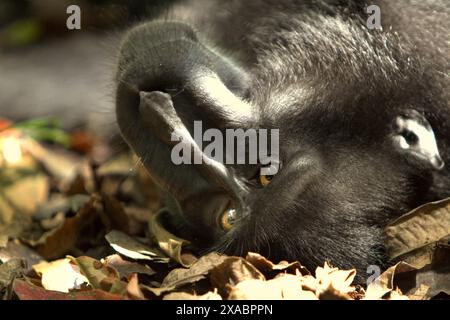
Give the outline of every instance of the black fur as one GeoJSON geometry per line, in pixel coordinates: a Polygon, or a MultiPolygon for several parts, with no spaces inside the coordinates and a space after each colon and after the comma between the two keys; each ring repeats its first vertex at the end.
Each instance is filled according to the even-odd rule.
{"type": "Polygon", "coordinates": [[[205,247],[236,254],[258,251],[274,259],[298,259],[312,269],[327,260],[342,268],[357,267],[363,277],[369,265],[385,266],[382,229],[392,219],[427,201],[438,199],[450,195],[449,169],[437,172],[395,150],[389,138],[395,117],[411,108],[426,116],[435,132],[441,154],[445,162],[450,163],[449,136],[450,132],[448,58],[449,5],[443,1],[373,1],[382,8],[383,31],[367,29],[365,7],[370,4],[363,1],[252,0],[244,1],[197,0],[180,3],[162,21],[144,24],[130,31],[123,44],[119,61],[117,100],[118,121],[125,138],[143,160],[152,175],[178,199],[185,216],[184,224],[205,247]],[[217,73],[230,90],[256,108],[255,112],[260,115],[256,123],[247,120],[243,127],[281,128],[280,144],[283,167],[266,189],[253,186],[251,179],[256,167],[232,167],[233,177],[245,186],[242,198],[247,213],[232,231],[226,234],[218,230],[212,201],[222,202],[224,191],[196,168],[174,167],[168,158],[167,145],[142,123],[139,111],[139,91],[169,91],[180,117],[189,129],[195,119],[203,120],[209,127],[228,127],[195,96],[186,73],[197,65],[206,65],[217,73]]]}

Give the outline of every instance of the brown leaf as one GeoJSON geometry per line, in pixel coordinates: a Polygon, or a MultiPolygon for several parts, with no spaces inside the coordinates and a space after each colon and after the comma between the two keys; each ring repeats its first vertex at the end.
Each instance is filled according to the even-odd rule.
{"type": "Polygon", "coordinates": [[[6,248],[8,243],[9,237],[6,235],[0,235],[0,249],[6,248]]]}
{"type": "Polygon", "coordinates": [[[330,285],[330,286],[324,288],[318,292],[318,296],[320,300],[352,300],[352,295],[351,297],[350,293],[345,293],[341,291],[337,290],[337,289],[330,285]]]}
{"type": "Polygon", "coordinates": [[[373,300],[382,299],[386,295],[395,290],[394,277],[399,274],[408,272],[416,270],[415,268],[403,262],[401,262],[389,268],[376,279],[368,285],[364,299],[369,300],[373,300]]]}
{"type": "Polygon", "coordinates": [[[88,161],[82,157],[76,155],[67,151],[64,149],[48,148],[29,138],[23,146],[34,158],[38,160],[41,164],[52,176],[58,180],[68,182],[74,180],[78,174],[89,170],[88,161]]]}
{"type": "Polygon", "coordinates": [[[88,154],[93,148],[95,143],[95,139],[93,136],[86,132],[82,131],[76,131],[71,133],[70,138],[70,148],[76,151],[81,152],[85,154],[88,154]]]}
{"type": "Polygon", "coordinates": [[[426,285],[422,284],[417,288],[415,288],[412,293],[408,295],[408,298],[411,300],[427,300],[429,295],[428,294],[430,288],[426,285]]]}
{"type": "Polygon", "coordinates": [[[133,206],[123,208],[124,209],[130,224],[130,229],[128,233],[130,235],[140,235],[145,234],[148,228],[148,222],[153,218],[154,212],[147,208],[141,208],[133,206]]]}
{"type": "Polygon", "coordinates": [[[156,215],[150,220],[149,225],[149,229],[150,235],[154,237],[159,246],[162,251],[175,261],[181,264],[182,266],[187,267],[191,266],[198,259],[191,254],[182,252],[184,247],[189,244],[189,242],[174,235],[165,229],[161,221],[162,221],[166,212],[162,211],[156,215]]]}
{"type": "Polygon", "coordinates": [[[154,300],[156,296],[156,298],[161,299],[161,296],[174,291],[177,289],[174,287],[165,287],[157,288],[151,287],[144,285],[140,285],[140,288],[144,294],[144,296],[148,299],[154,300]]]}
{"type": "Polygon", "coordinates": [[[425,285],[429,288],[424,297],[424,299],[429,299],[433,298],[441,293],[444,293],[450,296],[450,247],[441,247],[436,249],[434,254],[432,263],[419,270],[411,272],[405,275],[398,275],[395,279],[395,283],[408,295],[417,295],[417,292],[421,285],[425,285]]]}
{"type": "Polygon", "coordinates": [[[8,236],[11,238],[17,238],[25,230],[30,227],[32,220],[31,218],[39,204],[43,203],[47,200],[49,191],[49,179],[43,174],[36,161],[24,150],[23,145],[26,140],[19,131],[12,129],[0,133],[0,164],[1,168],[0,185],[0,234],[8,236]]]}
{"type": "Polygon", "coordinates": [[[157,273],[148,266],[125,260],[119,255],[115,254],[105,258],[105,262],[106,266],[110,266],[119,272],[121,279],[126,279],[133,274],[137,273],[138,274],[142,274],[150,276],[155,275],[153,274],[157,273]]]}
{"type": "Polygon", "coordinates": [[[114,196],[103,193],[102,196],[104,206],[104,210],[111,222],[111,228],[127,233],[129,233],[130,229],[129,219],[122,204],[117,200],[114,196]]]}
{"type": "Polygon", "coordinates": [[[35,251],[24,245],[17,240],[13,240],[8,242],[6,248],[0,249],[0,262],[4,263],[13,259],[20,259],[24,261],[26,266],[29,268],[33,265],[45,259],[37,253],[35,251]]]}
{"type": "Polygon", "coordinates": [[[84,194],[88,194],[95,191],[92,170],[88,170],[84,174],[78,173],[74,179],[65,185],[63,185],[64,189],[61,190],[65,195],[70,196],[84,194]]]}
{"type": "Polygon", "coordinates": [[[199,281],[206,278],[207,275],[216,267],[223,263],[228,257],[221,255],[217,253],[211,253],[207,255],[202,257],[189,268],[188,269],[182,268],[172,270],[165,278],[162,283],[161,287],[179,287],[199,281]]]}
{"type": "Polygon", "coordinates": [[[65,214],[73,212],[77,212],[83,208],[89,202],[91,198],[86,195],[75,195],[68,197],[63,196],[58,194],[57,196],[53,196],[45,203],[39,206],[37,211],[34,216],[34,219],[41,220],[47,219],[51,219],[55,214],[59,213],[63,213],[65,214]]]}
{"type": "Polygon", "coordinates": [[[442,293],[446,294],[450,294],[450,246],[447,240],[434,244],[429,253],[430,257],[427,259],[431,262],[421,269],[408,265],[410,267],[397,268],[391,277],[389,288],[398,287],[408,296],[412,299],[430,299],[442,293]],[[428,288],[425,292],[424,287],[428,288]]]}
{"type": "MultiPolygon", "coordinates": [[[[436,242],[450,235],[450,198],[444,200],[426,204],[401,217],[386,227],[385,231],[387,238],[386,246],[391,259],[396,259],[407,254],[436,242]]],[[[415,260],[420,263],[413,265],[420,268],[429,263],[427,260],[416,258],[415,260]]]]}
{"type": "Polygon", "coordinates": [[[323,268],[319,266],[316,270],[316,281],[317,279],[316,295],[322,300],[332,299],[345,300],[351,300],[350,292],[354,292],[355,288],[352,283],[356,275],[356,270],[340,270],[337,268],[330,267],[327,262],[323,268]]]}
{"type": "MultiPolygon", "coordinates": [[[[431,299],[441,294],[445,294],[450,297],[450,272],[448,269],[446,273],[442,273],[431,271],[418,272],[416,278],[416,282],[429,288],[425,295],[424,294],[423,299],[431,299]]],[[[407,292],[406,295],[417,295],[417,288],[415,292],[407,292]]]]}
{"type": "Polygon", "coordinates": [[[405,295],[403,295],[401,291],[397,289],[398,290],[394,290],[390,292],[389,292],[385,298],[385,300],[409,300],[409,298],[405,295]]]}
{"type": "Polygon", "coordinates": [[[36,173],[32,175],[18,178],[11,184],[5,187],[0,186],[0,231],[2,234],[6,234],[12,237],[17,237],[23,229],[27,228],[31,222],[30,218],[35,212],[39,205],[47,201],[49,194],[49,179],[44,175],[36,173]],[[12,230],[10,226],[15,222],[23,225],[22,228],[19,227],[17,232],[11,232],[12,230]]]}
{"type": "Polygon", "coordinates": [[[289,263],[285,261],[281,261],[280,263],[276,264],[273,263],[264,257],[257,253],[249,252],[245,259],[257,268],[264,273],[268,273],[273,271],[277,272],[281,272],[286,271],[295,274],[297,270],[301,272],[302,275],[310,275],[310,272],[298,262],[289,263]]]}
{"type": "Polygon", "coordinates": [[[170,259],[163,254],[158,248],[152,248],[146,245],[119,231],[113,230],[105,236],[107,240],[110,244],[114,250],[130,259],[137,260],[145,260],[162,263],[168,263],[170,259]]]}
{"type": "Polygon", "coordinates": [[[210,280],[213,285],[218,288],[222,296],[227,296],[231,287],[235,286],[239,283],[246,280],[265,280],[265,276],[255,267],[246,260],[240,257],[228,257],[219,265],[211,270],[210,280]]]}
{"type": "Polygon", "coordinates": [[[245,280],[232,287],[229,294],[228,299],[233,300],[312,300],[316,300],[318,299],[314,292],[308,291],[303,291],[301,283],[301,275],[282,274],[277,278],[267,281],[256,279],[245,280]]]}
{"type": "Polygon", "coordinates": [[[112,293],[123,294],[126,292],[126,283],[120,280],[120,276],[118,272],[113,268],[104,264],[101,262],[92,258],[85,256],[76,258],[72,257],[69,257],[71,261],[77,265],[80,269],[81,273],[88,279],[89,283],[94,289],[98,289],[112,293]]]}
{"type": "Polygon", "coordinates": [[[29,283],[23,280],[14,280],[13,290],[20,300],[123,300],[124,298],[122,295],[113,294],[100,290],[80,291],[76,292],[64,293],[52,291],[45,290],[45,289],[29,283]]]}
{"type": "Polygon", "coordinates": [[[154,215],[154,213],[150,210],[145,208],[131,207],[125,207],[125,210],[128,216],[140,222],[142,222],[147,224],[154,215]]]}
{"type": "Polygon", "coordinates": [[[66,217],[65,213],[61,212],[57,212],[53,217],[48,219],[44,219],[40,221],[40,226],[46,231],[55,229],[63,225],[66,217]]]}
{"type": "MultiPolygon", "coordinates": [[[[437,252],[442,252],[442,248],[449,245],[450,235],[444,238],[420,248],[414,250],[396,258],[395,260],[405,262],[413,266],[418,269],[420,269],[428,265],[433,263],[435,261],[437,252]]],[[[447,260],[450,260],[447,255],[447,260]]]]}
{"type": "Polygon", "coordinates": [[[183,292],[170,293],[164,296],[163,300],[222,300],[222,297],[215,291],[213,292],[209,292],[203,295],[199,295],[191,294],[183,292]]]}
{"type": "Polygon", "coordinates": [[[128,297],[133,300],[146,300],[146,299],[139,285],[139,282],[137,274],[133,274],[130,278],[126,288],[127,294],[128,297]]]}
{"type": "Polygon", "coordinates": [[[0,293],[5,288],[9,286],[14,279],[21,276],[25,273],[25,266],[23,260],[19,259],[12,259],[2,264],[0,264],[0,293]]]}
{"type": "Polygon", "coordinates": [[[41,237],[36,240],[32,239],[28,239],[24,234],[23,241],[34,247],[37,252],[45,258],[50,260],[61,257],[74,247],[78,239],[82,236],[80,233],[86,225],[90,224],[97,215],[98,213],[96,207],[97,198],[93,197],[74,217],[66,218],[63,224],[62,224],[57,228],[44,233],[41,237]]]}
{"type": "Polygon", "coordinates": [[[96,171],[96,172],[99,177],[114,176],[128,176],[133,171],[135,166],[130,155],[125,153],[113,158],[109,160],[105,163],[100,166],[96,171]]]}
{"type": "Polygon", "coordinates": [[[123,179],[122,177],[114,177],[107,176],[102,178],[99,182],[99,186],[98,189],[104,194],[109,194],[114,195],[119,194],[120,187],[123,182],[122,183],[123,179]]]}

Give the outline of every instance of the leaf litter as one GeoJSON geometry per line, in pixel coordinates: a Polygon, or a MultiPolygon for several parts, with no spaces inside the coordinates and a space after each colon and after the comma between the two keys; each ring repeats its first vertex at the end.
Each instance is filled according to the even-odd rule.
{"type": "MultiPolygon", "coordinates": [[[[54,143],[40,142],[22,132],[20,127],[9,126],[0,132],[0,298],[7,299],[36,300],[233,300],[240,299],[263,300],[287,299],[292,300],[364,300],[410,300],[449,299],[450,292],[450,198],[424,205],[401,217],[385,228],[386,244],[392,265],[368,284],[355,283],[356,270],[340,270],[327,262],[313,270],[308,270],[298,261],[271,261],[257,253],[250,252],[244,257],[229,256],[214,252],[200,256],[188,241],[172,233],[164,224],[163,194],[145,171],[136,157],[127,151],[115,152],[108,142],[100,141],[84,132],[77,132],[70,136],[51,129],[63,146],[54,143]],[[5,150],[5,138],[10,149],[5,150]],[[102,152],[94,152],[98,146],[102,152]]],[[[41,132],[46,122],[38,122],[41,132]]]]}

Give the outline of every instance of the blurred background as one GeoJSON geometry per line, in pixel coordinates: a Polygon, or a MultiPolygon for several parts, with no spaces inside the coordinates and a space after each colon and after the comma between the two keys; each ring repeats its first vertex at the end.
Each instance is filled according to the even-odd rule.
{"type": "Polygon", "coordinates": [[[114,99],[113,88],[114,64],[117,45],[124,30],[136,23],[163,13],[165,9],[174,0],[12,0],[0,0],[0,118],[15,122],[45,117],[53,117],[59,120],[65,130],[83,129],[99,136],[109,136],[114,128],[114,99]],[[66,12],[69,5],[78,5],[81,9],[81,30],[67,30],[66,21],[69,16],[66,12]]]}
{"type": "MultiPolygon", "coordinates": [[[[116,228],[129,227],[124,206],[150,214],[159,209],[159,193],[134,156],[130,153],[115,124],[114,95],[114,78],[116,57],[120,41],[127,29],[138,23],[164,13],[173,0],[0,0],[0,266],[7,261],[24,256],[9,246],[19,238],[35,249],[44,243],[47,249],[38,252],[47,258],[55,257],[62,252],[95,248],[111,250],[105,246],[104,231],[115,227],[105,215],[117,217],[116,213],[122,217],[116,228]],[[67,9],[75,4],[80,9],[81,29],[69,30],[66,23],[74,12],[67,9]],[[73,217],[82,211],[87,212],[90,218],[80,215],[79,221],[86,221],[74,228],[73,217]],[[96,197],[98,204],[95,208],[82,209],[96,197]],[[47,228],[40,223],[48,219],[58,222],[47,228]],[[49,234],[55,232],[63,237],[50,240],[49,234]],[[84,227],[93,230],[92,237],[88,236],[84,227]],[[86,247],[86,238],[93,241],[86,247]],[[74,235],[71,241],[67,235],[74,235]]],[[[145,228],[133,228],[125,231],[143,233],[145,228]]],[[[147,226],[149,214],[140,220],[147,226]]],[[[0,301],[2,297],[2,280],[0,275],[0,301]]],[[[18,244],[21,251],[25,246],[18,244]]]]}

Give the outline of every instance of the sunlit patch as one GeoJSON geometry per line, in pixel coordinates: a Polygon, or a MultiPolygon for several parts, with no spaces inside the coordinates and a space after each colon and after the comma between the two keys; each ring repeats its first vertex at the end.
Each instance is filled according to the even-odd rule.
{"type": "Polygon", "coordinates": [[[0,144],[1,142],[0,148],[3,159],[9,164],[17,164],[21,160],[23,156],[20,137],[19,138],[12,136],[8,136],[3,138],[0,137],[0,144]]]}

